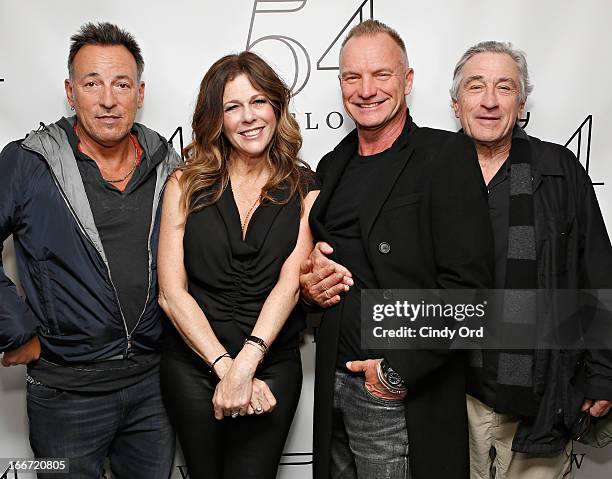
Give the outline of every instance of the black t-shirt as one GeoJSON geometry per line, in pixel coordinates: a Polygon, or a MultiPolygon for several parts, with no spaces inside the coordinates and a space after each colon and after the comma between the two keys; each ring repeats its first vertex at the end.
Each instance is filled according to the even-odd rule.
{"type": "MultiPolygon", "coordinates": [[[[494,286],[497,290],[505,288],[509,222],[510,185],[509,176],[509,164],[507,160],[499,169],[487,186],[488,195],[489,215],[493,232],[494,240],[495,268],[495,281],[494,286]]],[[[468,392],[482,402],[493,408],[496,403],[497,373],[498,369],[499,353],[494,350],[482,350],[483,367],[478,377],[471,376],[468,392]]]]}
{"type": "Polygon", "coordinates": [[[376,176],[386,161],[387,151],[369,156],[356,155],[349,160],[331,197],[324,218],[325,226],[331,235],[338,259],[353,275],[354,284],[343,297],[337,360],[336,366],[344,370],[346,361],[369,359],[377,356],[372,351],[361,349],[361,289],[374,289],[378,287],[375,275],[364,248],[359,219],[360,206],[367,201],[366,193],[370,179],[376,176]]]}

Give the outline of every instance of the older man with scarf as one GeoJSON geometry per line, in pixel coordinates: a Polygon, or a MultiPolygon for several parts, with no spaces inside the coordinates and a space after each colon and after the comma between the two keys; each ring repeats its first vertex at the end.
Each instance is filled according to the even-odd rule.
{"type": "MultiPolygon", "coordinates": [[[[535,332],[543,317],[525,291],[537,289],[608,289],[612,287],[612,249],[591,181],[584,169],[568,149],[527,135],[517,124],[531,88],[525,55],[507,43],[489,41],[480,43],[467,50],[456,65],[451,91],[452,105],[465,133],[475,141],[479,161],[489,196],[489,210],[495,245],[495,288],[506,290],[503,317],[504,325],[528,335],[535,332]],[[523,311],[519,316],[511,317],[518,307],[523,311]]],[[[474,351],[469,365],[467,402],[470,433],[471,478],[566,478],[571,472],[571,430],[581,414],[599,417],[608,414],[612,404],[612,353],[600,350],[525,349],[498,351],[474,351]]]]}

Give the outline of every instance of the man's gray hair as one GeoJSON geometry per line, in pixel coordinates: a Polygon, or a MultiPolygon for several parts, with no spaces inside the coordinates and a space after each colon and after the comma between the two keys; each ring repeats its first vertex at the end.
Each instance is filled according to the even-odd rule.
{"type": "Polygon", "coordinates": [[[451,98],[457,102],[461,83],[463,80],[463,69],[468,60],[477,54],[482,53],[492,53],[507,54],[516,62],[519,72],[519,102],[524,104],[529,94],[533,91],[533,86],[530,82],[528,68],[525,53],[512,47],[514,46],[509,42],[487,41],[483,41],[469,48],[463,55],[455,67],[453,75],[453,80],[450,92],[451,98]]]}

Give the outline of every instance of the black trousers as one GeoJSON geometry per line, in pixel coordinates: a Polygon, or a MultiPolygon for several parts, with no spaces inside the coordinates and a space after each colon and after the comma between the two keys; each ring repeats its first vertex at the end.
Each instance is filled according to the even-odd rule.
{"type": "Polygon", "coordinates": [[[265,381],[277,400],[277,406],[271,413],[218,420],[214,416],[212,399],[218,379],[197,355],[174,351],[164,351],[161,363],[162,394],[169,417],[177,433],[186,462],[190,479],[275,479],[283,448],[298,404],[302,382],[302,369],[299,348],[290,350],[279,351],[272,357],[267,357],[258,369],[256,377],[265,381]]]}

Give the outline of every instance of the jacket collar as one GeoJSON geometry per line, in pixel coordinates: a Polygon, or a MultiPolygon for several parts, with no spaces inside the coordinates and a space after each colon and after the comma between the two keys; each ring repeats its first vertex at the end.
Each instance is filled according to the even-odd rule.
{"type": "MultiPolygon", "coordinates": [[[[531,162],[533,181],[533,192],[540,186],[543,176],[564,176],[564,172],[557,155],[542,155],[540,148],[534,148],[534,143],[539,142],[538,138],[530,136],[516,123],[513,128],[512,141],[523,140],[529,142],[532,157],[531,162]]],[[[464,133],[463,128],[458,131],[464,133]]]]}
{"type": "Polygon", "coordinates": [[[331,154],[330,163],[325,175],[320,193],[312,208],[310,216],[312,229],[315,235],[318,239],[326,242],[331,243],[331,237],[324,225],[324,217],[331,197],[349,160],[357,153],[358,140],[357,135],[357,130],[354,129],[335,147],[331,154]]]}
{"type": "Polygon", "coordinates": [[[386,158],[383,165],[378,169],[377,174],[372,179],[367,196],[368,200],[363,202],[360,211],[361,238],[364,243],[365,252],[367,251],[366,242],[373,224],[399,176],[411,157],[415,147],[413,139],[417,128],[410,115],[407,115],[406,122],[400,135],[389,149],[385,153],[386,158]]]}
{"type": "MultiPolygon", "coordinates": [[[[22,143],[22,147],[40,155],[48,164],[54,179],[67,204],[74,214],[82,231],[90,240],[106,264],[108,263],[89,203],[75,157],[67,135],[64,129],[60,126],[60,122],[67,121],[73,126],[76,120],[74,116],[47,126],[43,125],[39,130],[32,131],[22,143]]],[[[155,223],[156,212],[163,187],[168,176],[181,162],[181,158],[176,152],[159,134],[139,124],[134,124],[133,128],[140,144],[148,158],[153,158],[160,154],[164,156],[164,160],[159,163],[156,169],[156,185],[154,199],[150,234],[152,233],[155,223]]]]}
{"type": "Polygon", "coordinates": [[[541,184],[544,176],[564,176],[564,172],[562,166],[559,161],[560,159],[558,155],[543,155],[541,149],[535,147],[540,140],[534,137],[529,136],[521,127],[516,124],[514,125],[512,140],[524,140],[530,143],[531,163],[533,182],[533,191],[535,192],[541,184]]]}
{"type": "MultiPolygon", "coordinates": [[[[400,173],[408,161],[414,149],[413,137],[418,128],[408,113],[404,127],[400,135],[387,151],[391,156],[372,181],[369,189],[368,200],[363,202],[359,212],[363,241],[366,241],[370,230],[378,213],[400,173]]],[[[333,150],[328,169],[325,173],[323,186],[311,213],[311,222],[313,230],[319,240],[331,242],[331,237],[324,225],[324,216],[333,193],[349,160],[358,153],[358,137],[356,128],[348,134],[333,150]]]]}

